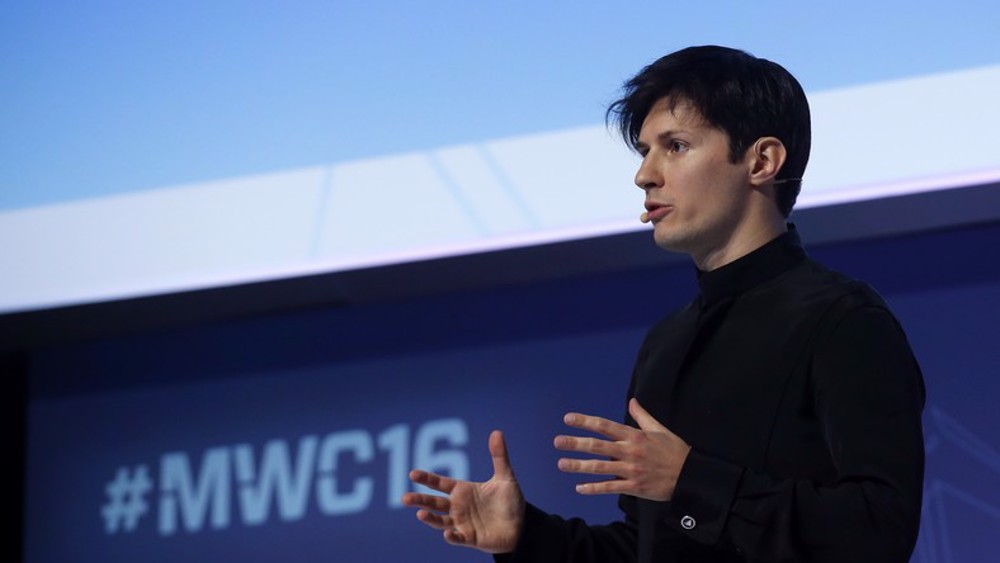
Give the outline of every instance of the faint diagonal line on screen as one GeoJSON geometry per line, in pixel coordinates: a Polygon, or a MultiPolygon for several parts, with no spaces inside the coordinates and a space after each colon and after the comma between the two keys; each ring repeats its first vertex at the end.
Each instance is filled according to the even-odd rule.
{"type": "Polygon", "coordinates": [[[314,233],[308,258],[315,258],[319,256],[320,251],[322,244],[323,233],[326,225],[328,211],[330,204],[331,194],[333,187],[334,166],[329,165],[324,167],[324,174],[322,182],[320,199],[317,211],[317,215],[314,233]]]}
{"type": "Polygon", "coordinates": [[[538,218],[524,199],[520,192],[511,180],[504,169],[496,160],[491,152],[485,147],[481,145],[473,145],[478,154],[479,154],[510,199],[521,213],[529,226],[533,229],[539,228],[540,224],[538,218]]]}
{"type": "Polygon", "coordinates": [[[996,519],[1000,520],[1000,507],[992,505],[973,494],[945,481],[937,480],[932,484],[932,488],[939,494],[946,494],[953,497],[982,512],[996,519]]]}
{"type": "Polygon", "coordinates": [[[936,425],[936,431],[946,440],[982,462],[995,472],[1000,473],[1000,453],[993,447],[965,428],[938,408],[931,408],[930,414],[936,425]]]}
{"type": "Polygon", "coordinates": [[[950,563],[954,562],[949,523],[950,517],[945,507],[945,498],[951,498],[996,520],[1000,520],[1000,507],[985,501],[975,495],[948,482],[936,478],[925,489],[923,504],[923,516],[917,550],[914,554],[921,563],[950,563]]]}
{"type": "MultiPolygon", "coordinates": [[[[956,523],[946,509],[946,499],[952,499],[961,505],[969,507],[995,520],[1000,520],[1000,505],[983,499],[982,494],[976,495],[946,480],[936,478],[928,481],[924,489],[923,512],[920,534],[914,560],[923,563],[952,563],[954,559],[951,542],[952,536],[949,525],[956,523]]],[[[927,414],[932,424],[925,437],[927,454],[934,452],[949,444],[980,462],[990,471],[1000,474],[1000,451],[992,445],[937,407],[928,407],[927,414]]]]}
{"type": "Polygon", "coordinates": [[[474,205],[468,199],[459,185],[447,170],[447,168],[434,153],[428,152],[423,155],[436,174],[447,187],[453,198],[468,218],[475,228],[479,235],[486,236],[490,234],[490,229],[483,219],[476,210],[474,205]]]}
{"type": "Polygon", "coordinates": [[[940,524],[939,519],[942,512],[939,505],[940,500],[928,484],[924,490],[922,501],[922,513],[919,534],[914,556],[921,563],[940,563],[937,554],[941,552],[939,545],[941,534],[939,530],[940,524]]]}
{"type": "Polygon", "coordinates": [[[934,560],[943,563],[952,563],[950,540],[950,536],[946,514],[944,507],[944,499],[936,480],[929,488],[929,507],[932,514],[929,515],[932,519],[935,525],[934,530],[934,539],[933,544],[938,546],[938,550],[934,552],[935,555],[934,560]],[[940,555],[940,558],[935,556],[940,555]]]}
{"type": "Polygon", "coordinates": [[[925,442],[924,447],[926,454],[930,454],[934,452],[941,443],[940,435],[936,432],[929,432],[925,434],[924,441],[925,442]]]}

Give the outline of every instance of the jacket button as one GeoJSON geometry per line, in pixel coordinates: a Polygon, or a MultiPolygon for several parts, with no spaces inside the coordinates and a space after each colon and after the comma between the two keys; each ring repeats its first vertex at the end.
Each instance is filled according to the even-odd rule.
{"type": "Polygon", "coordinates": [[[692,516],[686,515],[682,517],[680,522],[681,526],[686,530],[693,530],[696,526],[696,521],[692,516]]]}

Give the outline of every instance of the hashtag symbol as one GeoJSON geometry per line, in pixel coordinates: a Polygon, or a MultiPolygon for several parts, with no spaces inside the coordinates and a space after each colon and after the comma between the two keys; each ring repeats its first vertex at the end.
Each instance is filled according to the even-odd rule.
{"type": "Polygon", "coordinates": [[[138,524],[138,520],[149,510],[145,498],[153,486],[145,465],[139,465],[130,473],[127,467],[120,467],[117,472],[115,478],[106,485],[106,491],[109,501],[101,507],[101,513],[105,523],[105,530],[107,534],[116,534],[121,527],[125,532],[134,531],[138,524]]]}

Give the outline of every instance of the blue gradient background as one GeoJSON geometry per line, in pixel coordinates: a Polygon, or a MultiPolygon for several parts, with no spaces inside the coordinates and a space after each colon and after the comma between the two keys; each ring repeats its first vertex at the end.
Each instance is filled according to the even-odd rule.
{"type": "Polygon", "coordinates": [[[855,0],[822,5],[783,1],[737,2],[504,2],[218,1],[178,1],[6,2],[0,14],[0,210],[299,167],[598,123],[623,80],[661,54],[692,44],[718,43],[743,48],[786,65],[809,92],[1000,63],[1000,3],[975,1],[866,2],[855,0]]]}
{"type": "MultiPolygon", "coordinates": [[[[437,531],[425,529],[409,511],[385,506],[385,456],[362,468],[378,480],[372,508],[355,516],[325,517],[313,507],[302,521],[287,523],[273,518],[259,528],[235,524],[224,530],[160,537],[149,514],[132,534],[104,535],[99,508],[107,499],[103,489],[118,467],[147,463],[155,474],[159,454],[180,449],[197,457],[208,447],[283,438],[296,444],[299,436],[362,428],[375,435],[391,425],[458,416],[469,422],[468,456],[473,479],[487,478],[490,468],[485,439],[494,427],[506,431],[513,462],[528,499],[544,509],[601,523],[619,517],[614,497],[583,497],[572,492],[576,477],[558,472],[551,438],[564,430],[560,416],[570,409],[620,419],[633,358],[645,329],[663,313],[685,302],[695,292],[694,275],[688,263],[639,271],[582,276],[575,279],[323,311],[319,310],[64,346],[43,350],[33,358],[27,476],[26,560],[35,563],[74,560],[74,554],[87,553],[91,561],[136,561],[487,561],[489,557],[445,544],[437,531]]],[[[924,372],[928,396],[924,419],[928,461],[922,528],[913,563],[989,563],[1000,553],[1000,449],[996,429],[1000,386],[996,320],[1000,314],[1000,261],[977,261],[981,246],[1000,248],[1000,227],[993,225],[897,238],[819,246],[811,254],[834,267],[869,281],[885,295],[903,324],[924,372]]]]}
{"type": "MultiPolygon", "coordinates": [[[[811,92],[1000,63],[1000,4],[992,2],[843,2],[821,6],[789,2],[620,3],[516,2],[234,2],[6,2],[0,12],[0,211],[411,151],[599,123],[622,80],[661,54],[692,44],[721,43],[779,61],[811,92]]],[[[374,434],[391,425],[460,415],[470,423],[469,457],[474,478],[489,471],[484,439],[493,426],[508,431],[514,460],[530,499],[549,510],[604,521],[617,517],[613,498],[585,499],[571,493],[574,479],[557,473],[550,441],[568,408],[620,417],[632,358],[645,327],[694,292],[691,268],[677,265],[396,302],[281,314],[266,318],[52,346],[32,352],[25,524],[27,561],[171,561],[488,560],[447,546],[404,511],[378,505],[356,519],[331,520],[312,513],[303,522],[163,539],[152,535],[148,519],[136,535],[104,536],[99,512],[104,486],[118,466],[152,462],[175,447],[197,455],[206,447],[365,427],[374,434]]],[[[1000,231],[994,226],[823,246],[815,256],[880,288],[903,321],[927,377],[928,474],[924,524],[914,563],[993,562],[1000,551],[1000,443],[997,439],[1000,294],[1000,231]]],[[[960,142],[943,131],[926,131],[929,158],[938,143],[960,142]]],[[[406,190],[406,177],[380,190],[406,190]]]]}

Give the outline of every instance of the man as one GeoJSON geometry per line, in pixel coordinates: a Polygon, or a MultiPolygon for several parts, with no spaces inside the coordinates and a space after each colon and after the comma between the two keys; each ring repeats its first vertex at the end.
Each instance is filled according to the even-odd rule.
{"type": "Polygon", "coordinates": [[[794,227],[787,224],[811,147],[808,104],[799,83],[781,66],[740,51],[712,46],[684,49],[657,60],[626,84],[624,97],[610,107],[624,138],[643,159],[634,181],[645,193],[645,220],[653,224],[655,241],[663,249],[690,254],[698,269],[700,293],[694,301],[652,327],[641,346],[628,393],[626,424],[577,413],[566,414],[565,424],[603,437],[556,436],[554,447],[587,456],[559,459],[559,470],[591,475],[576,488],[580,494],[618,494],[624,520],[601,527],[546,514],[524,501],[499,431],[488,439],[495,473],[487,483],[472,483],[415,470],[410,478],[448,496],[407,493],[402,502],[418,508],[417,519],[443,532],[445,541],[496,554],[500,561],[672,562],[787,561],[904,563],[912,551],[919,525],[923,471],[923,450],[920,414],[925,400],[922,379],[903,332],[881,298],[867,286],[829,270],[805,256],[794,227]]]}

